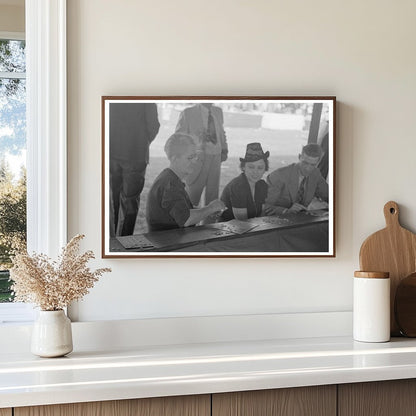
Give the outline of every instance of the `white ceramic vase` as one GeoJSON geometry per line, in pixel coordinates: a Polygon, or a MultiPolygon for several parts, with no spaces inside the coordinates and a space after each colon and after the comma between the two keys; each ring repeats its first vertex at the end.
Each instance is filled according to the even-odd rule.
{"type": "Polygon", "coordinates": [[[58,357],[63,356],[69,353],[73,350],[72,335],[71,322],[62,309],[57,311],[40,311],[38,319],[35,322],[33,328],[31,344],[31,351],[32,353],[41,357],[58,357]]]}

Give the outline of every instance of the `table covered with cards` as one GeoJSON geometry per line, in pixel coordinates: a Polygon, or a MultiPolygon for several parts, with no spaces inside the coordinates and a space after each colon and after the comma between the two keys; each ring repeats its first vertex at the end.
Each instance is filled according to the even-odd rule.
{"type": "Polygon", "coordinates": [[[137,235],[117,237],[110,240],[111,252],[169,252],[173,251],[180,252],[281,252],[327,252],[329,243],[328,232],[328,211],[312,211],[281,216],[258,217],[242,221],[234,220],[184,228],[153,232],[137,235]]]}

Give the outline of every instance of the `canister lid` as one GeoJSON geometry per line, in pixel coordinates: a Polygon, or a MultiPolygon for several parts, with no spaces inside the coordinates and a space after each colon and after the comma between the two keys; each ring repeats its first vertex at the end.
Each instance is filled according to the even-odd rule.
{"type": "Polygon", "coordinates": [[[389,278],[389,272],[373,271],[355,271],[354,273],[354,277],[361,278],[381,278],[386,279],[384,278],[389,278]]]}

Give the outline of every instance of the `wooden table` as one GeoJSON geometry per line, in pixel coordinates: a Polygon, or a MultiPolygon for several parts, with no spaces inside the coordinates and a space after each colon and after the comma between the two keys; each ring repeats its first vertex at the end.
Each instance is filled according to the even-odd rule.
{"type": "Polygon", "coordinates": [[[146,233],[142,235],[151,245],[146,248],[125,248],[119,241],[125,242],[124,237],[111,239],[109,249],[113,252],[175,252],[282,252],[290,253],[305,252],[316,253],[327,252],[329,244],[328,221],[328,216],[316,216],[306,213],[300,213],[277,217],[260,217],[250,219],[241,224],[255,227],[241,234],[231,227],[232,222],[223,222],[199,226],[146,233]]]}

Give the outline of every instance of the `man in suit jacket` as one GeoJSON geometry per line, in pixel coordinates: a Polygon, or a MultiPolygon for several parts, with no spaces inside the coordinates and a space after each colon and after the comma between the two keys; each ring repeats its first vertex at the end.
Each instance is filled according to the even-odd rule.
{"type": "Polygon", "coordinates": [[[225,132],[223,125],[223,113],[221,108],[213,105],[212,103],[206,103],[202,104],[197,104],[183,110],[179,118],[176,129],[176,133],[185,133],[193,136],[197,147],[198,158],[194,166],[194,170],[186,179],[186,183],[191,201],[194,206],[199,205],[203,190],[205,189],[205,205],[218,198],[219,194],[219,188],[221,163],[227,159],[228,150],[225,132]]]}
{"type": "Polygon", "coordinates": [[[266,207],[265,211],[268,215],[272,215],[290,213],[296,213],[306,209],[310,203],[315,197],[328,203],[328,185],[317,166],[323,154],[321,147],[316,144],[309,144],[303,147],[298,162],[278,169],[269,174],[267,178],[268,190],[268,195],[266,199],[266,207]]]}
{"type": "Polygon", "coordinates": [[[140,201],[140,195],[144,187],[146,167],[149,162],[149,147],[159,131],[160,125],[158,120],[157,107],[156,103],[143,103],[129,102],[119,103],[110,103],[110,122],[109,126],[110,138],[110,189],[111,197],[110,234],[125,236],[133,234],[140,201]]]}

